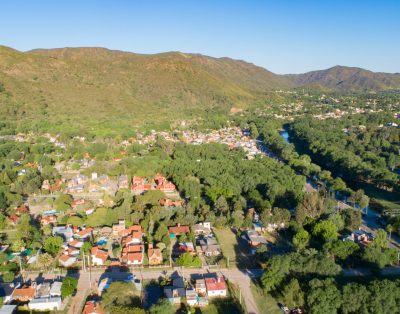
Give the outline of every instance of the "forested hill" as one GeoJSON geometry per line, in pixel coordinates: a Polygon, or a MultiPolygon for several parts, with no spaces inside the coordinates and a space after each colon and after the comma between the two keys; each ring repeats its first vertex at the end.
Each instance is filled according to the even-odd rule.
{"type": "Polygon", "coordinates": [[[50,113],[55,111],[75,114],[78,109],[83,115],[87,113],[100,115],[120,112],[133,113],[137,115],[154,113],[159,115],[171,111],[178,113],[210,108],[228,111],[233,107],[245,107],[258,99],[266,91],[284,86],[289,88],[291,84],[286,77],[276,75],[252,64],[227,58],[213,58],[195,54],[186,54],[175,52],[151,55],[145,55],[109,50],[101,48],[71,48],[44,50],[36,50],[24,53],[5,47],[0,47],[0,81],[3,85],[3,89],[11,95],[9,101],[14,100],[24,111],[45,109],[50,113]]]}
{"type": "Polygon", "coordinates": [[[376,91],[394,89],[400,89],[400,73],[393,74],[387,73],[377,73],[359,68],[353,67],[336,66],[325,70],[316,71],[295,75],[286,75],[296,86],[309,86],[320,87],[340,91],[349,92],[368,91],[372,90],[376,91]]]}
{"type": "Polygon", "coordinates": [[[197,117],[206,110],[219,111],[226,113],[237,108],[245,108],[251,105],[271,100],[269,91],[308,85],[344,91],[400,89],[400,74],[375,73],[359,69],[340,67],[298,75],[277,75],[265,69],[243,61],[226,58],[214,58],[201,55],[176,52],[149,55],[137,54],[100,48],[81,48],[39,49],[28,52],[22,52],[0,45],[0,114],[19,120],[27,116],[31,121],[50,120],[65,123],[69,120],[95,121],[103,125],[110,123],[109,116],[122,117],[132,122],[143,121],[156,121],[169,119],[197,117]]]}

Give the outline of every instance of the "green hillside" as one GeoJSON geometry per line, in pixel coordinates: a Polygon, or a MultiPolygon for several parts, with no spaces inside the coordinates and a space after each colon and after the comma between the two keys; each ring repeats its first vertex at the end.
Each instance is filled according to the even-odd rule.
{"type": "Polygon", "coordinates": [[[400,88],[399,74],[375,73],[355,68],[336,67],[331,69],[298,75],[277,75],[265,69],[243,61],[226,58],[214,58],[196,54],[189,54],[174,52],[150,55],[137,54],[100,48],[82,48],[40,49],[22,52],[0,45],[0,115],[11,121],[16,121],[28,130],[44,130],[59,131],[96,130],[96,132],[117,132],[122,129],[128,134],[138,126],[148,125],[149,128],[166,125],[180,119],[196,119],[209,113],[226,113],[272,101],[270,91],[277,89],[289,89],[301,86],[316,86],[339,91],[354,91],[396,89],[400,88]]]}

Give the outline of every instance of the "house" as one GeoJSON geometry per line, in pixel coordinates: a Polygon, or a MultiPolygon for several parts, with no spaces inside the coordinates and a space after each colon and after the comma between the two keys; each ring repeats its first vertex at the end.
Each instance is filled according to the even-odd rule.
{"type": "Polygon", "coordinates": [[[103,266],[108,258],[108,252],[104,250],[103,250],[96,246],[91,249],[91,254],[92,264],[96,266],[103,266]]]}
{"type": "Polygon", "coordinates": [[[261,244],[268,244],[267,240],[262,236],[261,236],[254,230],[249,230],[245,232],[242,237],[250,246],[255,247],[261,244]]]}
{"type": "Polygon", "coordinates": [[[224,277],[220,276],[215,276],[217,277],[206,278],[205,281],[208,297],[226,297],[227,295],[227,288],[226,283],[224,277]]]}
{"type": "Polygon", "coordinates": [[[195,253],[195,249],[193,243],[191,242],[180,242],[177,247],[174,248],[174,255],[178,255],[186,253],[195,253]]]}
{"type": "Polygon", "coordinates": [[[85,199],[78,199],[73,201],[72,200],[71,204],[70,204],[73,209],[76,209],[78,206],[83,205],[87,202],[86,201],[85,199]]]}
{"type": "Polygon", "coordinates": [[[162,264],[163,260],[163,258],[161,250],[159,248],[155,248],[153,247],[153,243],[149,243],[148,250],[148,261],[149,265],[157,265],[162,264]]]}
{"type": "Polygon", "coordinates": [[[181,299],[185,297],[186,295],[184,282],[182,277],[178,277],[174,279],[173,279],[171,285],[167,286],[164,287],[164,294],[171,304],[179,304],[181,303],[181,299]]]}
{"type": "Polygon", "coordinates": [[[181,226],[179,223],[178,225],[173,227],[169,227],[169,232],[171,236],[174,235],[174,236],[189,233],[190,231],[190,230],[188,226],[181,226]]]}
{"type": "Polygon", "coordinates": [[[198,296],[196,290],[192,289],[194,288],[188,288],[190,289],[186,289],[186,303],[190,306],[197,306],[198,304],[198,296]]]}
{"type": "Polygon", "coordinates": [[[105,312],[100,306],[98,302],[94,301],[87,301],[85,305],[82,314],[105,314],[105,312]]]}
{"type": "Polygon", "coordinates": [[[217,256],[221,254],[221,249],[216,239],[207,237],[208,238],[199,239],[197,242],[198,245],[197,250],[198,251],[202,254],[206,255],[207,256],[217,256]]]}
{"type": "Polygon", "coordinates": [[[45,216],[41,218],[41,224],[44,225],[55,224],[57,221],[57,216],[53,215],[47,215],[49,216],[45,216]]]}
{"type": "Polygon", "coordinates": [[[174,192],[176,189],[175,185],[172,183],[168,181],[167,181],[165,177],[159,174],[157,174],[154,179],[156,183],[156,187],[157,189],[167,193],[174,192]]]}
{"type": "Polygon", "coordinates": [[[134,176],[133,175],[132,182],[132,192],[136,194],[140,194],[144,192],[145,191],[144,180],[142,177],[134,176]]]}
{"type": "Polygon", "coordinates": [[[183,203],[179,200],[174,200],[163,198],[161,199],[160,200],[160,206],[169,207],[180,207],[182,204],[183,203]]]}
{"type": "Polygon", "coordinates": [[[117,224],[113,224],[112,227],[112,234],[115,236],[121,235],[120,234],[124,229],[125,231],[125,220],[121,219],[117,224]]]}
{"type": "Polygon", "coordinates": [[[43,181],[41,188],[43,190],[50,190],[50,186],[51,188],[49,180],[48,181],[47,179],[43,181]]]}
{"type": "Polygon", "coordinates": [[[365,246],[369,244],[373,239],[373,235],[361,229],[353,231],[349,236],[348,236],[343,239],[346,241],[351,241],[359,244],[360,245],[365,246]]]}
{"type": "Polygon", "coordinates": [[[73,231],[71,227],[69,226],[57,226],[52,228],[52,235],[55,236],[59,236],[63,238],[63,239],[67,241],[71,239],[73,236],[73,231]]]}
{"type": "Polygon", "coordinates": [[[191,227],[192,232],[196,235],[207,235],[211,233],[212,232],[211,227],[211,223],[209,222],[204,222],[196,224],[191,227]]]}
{"type": "Polygon", "coordinates": [[[50,296],[53,297],[61,297],[61,290],[62,282],[58,281],[54,281],[51,286],[50,292],[50,296]]]}
{"type": "Polygon", "coordinates": [[[122,256],[121,257],[121,261],[127,264],[128,265],[142,265],[143,263],[143,253],[141,252],[137,252],[135,253],[128,253],[122,256]]]}
{"type": "Polygon", "coordinates": [[[122,175],[118,177],[118,188],[121,189],[128,189],[129,187],[129,183],[128,176],[126,175],[122,175]]]}
{"type": "Polygon", "coordinates": [[[45,298],[36,298],[30,301],[28,305],[28,306],[30,310],[41,311],[48,311],[59,310],[61,307],[61,297],[55,297],[53,298],[47,297],[45,298]]]}
{"type": "Polygon", "coordinates": [[[204,279],[197,279],[195,282],[195,289],[198,294],[203,296],[207,295],[207,291],[205,281],[204,279]]]}
{"type": "Polygon", "coordinates": [[[58,259],[59,263],[64,267],[69,267],[73,265],[77,260],[77,258],[73,256],[70,256],[66,254],[62,254],[58,259]]]}
{"type": "Polygon", "coordinates": [[[69,242],[68,241],[68,246],[74,248],[79,249],[83,246],[84,242],[82,241],[77,240],[73,240],[69,242]]]}
{"type": "Polygon", "coordinates": [[[92,236],[93,228],[83,228],[83,229],[78,232],[79,233],[74,234],[74,237],[81,240],[85,240],[90,238],[92,236]]]}
{"type": "Polygon", "coordinates": [[[36,291],[36,284],[34,283],[30,286],[26,285],[22,285],[22,286],[15,289],[14,290],[11,297],[12,299],[13,300],[21,302],[26,302],[31,300],[35,297],[36,291]]]}
{"type": "Polygon", "coordinates": [[[15,213],[18,215],[29,213],[29,206],[27,205],[23,205],[19,207],[18,206],[15,210],[15,213]]]}
{"type": "Polygon", "coordinates": [[[46,298],[50,297],[50,293],[51,285],[49,282],[44,282],[38,285],[37,284],[35,298],[46,298]]]}

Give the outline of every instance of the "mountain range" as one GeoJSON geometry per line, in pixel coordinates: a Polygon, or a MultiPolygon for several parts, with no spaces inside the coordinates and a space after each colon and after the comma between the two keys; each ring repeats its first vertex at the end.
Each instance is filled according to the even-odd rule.
{"type": "Polygon", "coordinates": [[[268,93],[277,89],[290,89],[298,87],[309,87],[340,92],[358,92],[400,89],[400,74],[376,73],[359,68],[337,66],[324,70],[292,75],[278,75],[258,66],[244,61],[227,58],[215,58],[202,55],[172,52],[148,55],[97,48],[77,48],[39,49],[22,52],[0,45],[0,113],[13,114],[22,114],[42,112],[49,114],[79,115],[79,117],[107,117],[111,112],[133,117],[149,117],[162,114],[173,117],[190,112],[194,115],[200,110],[237,107],[241,108],[266,98],[268,93]]]}

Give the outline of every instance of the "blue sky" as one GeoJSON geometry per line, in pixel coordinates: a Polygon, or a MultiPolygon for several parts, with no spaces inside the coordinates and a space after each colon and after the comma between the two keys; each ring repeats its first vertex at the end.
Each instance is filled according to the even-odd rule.
{"type": "Polygon", "coordinates": [[[336,65],[358,66],[375,71],[400,72],[400,1],[396,0],[349,0],[291,1],[287,0],[263,1],[183,0],[179,1],[125,0],[47,0],[2,0],[1,4],[0,31],[0,44],[23,50],[71,46],[98,46],[141,53],[153,53],[169,51],[195,52],[217,57],[226,56],[251,62],[277,73],[297,73],[330,67],[336,65]]]}

